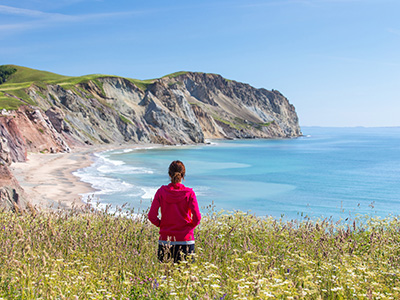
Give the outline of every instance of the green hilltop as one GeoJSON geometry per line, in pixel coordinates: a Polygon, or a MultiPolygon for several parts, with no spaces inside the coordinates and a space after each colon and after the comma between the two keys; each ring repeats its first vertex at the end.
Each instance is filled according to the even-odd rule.
{"type": "MultiPolygon", "coordinates": [[[[54,85],[58,85],[68,90],[73,89],[76,85],[92,81],[101,88],[101,83],[96,79],[104,77],[120,77],[113,75],[93,74],[81,76],[65,76],[50,72],[38,70],[20,66],[12,65],[0,65],[0,109],[16,109],[20,106],[26,104],[35,105],[34,101],[29,97],[26,91],[30,86],[35,85],[44,88],[49,84],[54,85]]],[[[125,78],[142,90],[146,90],[148,85],[152,84],[157,79],[142,80],[127,78],[125,78]]],[[[177,72],[163,77],[174,77],[182,74],[186,72],[177,72]]]]}
{"type": "Polygon", "coordinates": [[[0,66],[0,70],[3,69],[11,68],[16,71],[11,75],[7,81],[7,83],[19,83],[34,82],[38,80],[45,82],[52,81],[64,80],[70,77],[45,71],[37,70],[25,67],[18,66],[14,65],[4,65],[0,66]]]}

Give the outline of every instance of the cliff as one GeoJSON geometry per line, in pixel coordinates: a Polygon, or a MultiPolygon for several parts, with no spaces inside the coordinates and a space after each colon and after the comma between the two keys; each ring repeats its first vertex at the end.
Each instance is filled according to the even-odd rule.
{"type": "Polygon", "coordinates": [[[25,161],[27,152],[69,152],[71,147],[94,144],[121,143],[195,144],[204,142],[206,138],[289,138],[301,135],[298,118],[294,107],[279,91],[253,88],[249,85],[226,79],[219,75],[202,73],[180,72],[157,79],[144,81],[107,75],[90,75],[79,77],[69,77],[47,72],[12,65],[0,66],[1,79],[0,84],[0,136],[3,140],[3,148],[9,149],[8,160],[15,161],[25,161]]]}
{"type": "Polygon", "coordinates": [[[10,210],[17,211],[22,211],[26,209],[28,205],[29,201],[28,197],[13,175],[10,171],[8,167],[12,161],[11,155],[11,151],[7,144],[7,140],[3,137],[0,137],[0,209],[10,210]]]}

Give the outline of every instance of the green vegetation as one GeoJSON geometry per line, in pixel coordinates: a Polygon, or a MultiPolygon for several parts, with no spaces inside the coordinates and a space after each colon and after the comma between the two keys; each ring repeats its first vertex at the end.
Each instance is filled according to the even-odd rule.
{"type": "Polygon", "coordinates": [[[3,92],[0,92],[0,110],[3,109],[10,110],[14,110],[18,109],[19,106],[23,104],[20,100],[10,97],[6,96],[3,92]]]}
{"type": "Polygon", "coordinates": [[[400,299],[400,220],[395,217],[384,219],[364,217],[360,219],[334,222],[330,219],[315,221],[305,218],[301,221],[287,221],[270,218],[260,218],[244,213],[207,213],[196,231],[196,262],[176,265],[172,263],[159,263],[156,258],[158,229],[131,211],[125,215],[120,208],[113,213],[88,208],[80,213],[76,210],[21,214],[5,212],[0,213],[0,245],[2,254],[0,258],[0,298],[9,299],[142,299],[400,299]]]}
{"type": "Polygon", "coordinates": [[[76,91],[87,99],[89,99],[93,97],[94,96],[86,91],[86,90],[79,86],[77,86],[73,87],[77,90],[76,91]]]}
{"type": "Polygon", "coordinates": [[[92,79],[92,81],[100,90],[103,96],[106,96],[106,94],[103,88],[103,84],[96,78],[94,79],[92,79]]]}
{"type": "Polygon", "coordinates": [[[132,120],[130,120],[124,116],[120,114],[119,116],[122,122],[124,122],[126,124],[134,124],[130,121],[132,120]]]}
{"type": "Polygon", "coordinates": [[[13,95],[21,99],[27,103],[25,104],[30,104],[34,105],[36,104],[29,96],[25,91],[24,89],[14,89],[16,90],[8,91],[8,93],[13,95]]]}
{"type": "Polygon", "coordinates": [[[237,130],[241,130],[242,129],[251,127],[249,122],[246,123],[246,121],[240,118],[236,117],[234,118],[234,122],[228,121],[223,119],[216,115],[213,115],[214,120],[218,121],[227,125],[237,130]]]}
{"type": "Polygon", "coordinates": [[[7,81],[7,83],[18,83],[33,82],[38,81],[39,78],[41,82],[47,82],[53,80],[64,80],[70,77],[59,75],[54,73],[32,69],[25,67],[11,65],[7,65],[5,66],[0,66],[1,67],[10,67],[16,69],[16,70],[13,74],[7,81]]]}
{"type": "Polygon", "coordinates": [[[134,84],[140,89],[144,91],[146,91],[148,86],[152,84],[155,80],[154,79],[146,80],[129,79],[128,80],[134,84]]]}
{"type": "Polygon", "coordinates": [[[247,128],[251,127],[250,124],[254,125],[254,123],[252,122],[247,121],[243,119],[236,117],[234,119],[238,127],[243,128],[247,128]]]}
{"type": "Polygon", "coordinates": [[[264,127],[268,127],[269,126],[276,121],[270,121],[272,122],[263,123],[259,123],[254,126],[259,130],[260,130],[264,127]]]}
{"type": "Polygon", "coordinates": [[[43,99],[47,99],[47,98],[41,91],[37,90],[36,93],[43,99]]]}
{"type": "Polygon", "coordinates": [[[35,81],[34,83],[36,86],[42,88],[40,89],[46,90],[47,88],[47,84],[43,82],[41,82],[35,81]]]}
{"type": "Polygon", "coordinates": [[[102,84],[96,79],[103,77],[108,77],[107,75],[91,74],[93,75],[88,75],[77,77],[69,77],[69,78],[62,81],[56,80],[51,80],[46,83],[59,85],[62,87],[67,90],[71,90],[77,86],[75,85],[87,83],[92,80],[104,94],[104,90],[102,88],[102,84]],[[98,81],[96,82],[93,81],[98,81]]]}
{"type": "Polygon", "coordinates": [[[170,78],[174,78],[179,76],[182,75],[189,73],[188,71],[178,71],[180,72],[175,72],[164,76],[161,78],[166,78],[166,77],[170,78]]]}
{"type": "Polygon", "coordinates": [[[249,128],[253,127],[259,130],[260,130],[264,127],[267,127],[271,125],[274,121],[269,122],[265,123],[256,123],[248,121],[245,120],[238,117],[234,117],[234,122],[232,122],[222,119],[218,116],[217,115],[213,115],[214,120],[218,121],[227,125],[234,129],[239,130],[246,128],[248,129],[249,128]]]}
{"type": "Polygon", "coordinates": [[[1,67],[0,65],[0,84],[1,84],[7,81],[7,80],[11,75],[17,71],[17,69],[15,67],[6,65],[2,65],[1,67]]]}
{"type": "Polygon", "coordinates": [[[229,126],[232,128],[239,129],[235,126],[237,125],[229,121],[223,119],[216,115],[212,115],[213,119],[229,126]]]}

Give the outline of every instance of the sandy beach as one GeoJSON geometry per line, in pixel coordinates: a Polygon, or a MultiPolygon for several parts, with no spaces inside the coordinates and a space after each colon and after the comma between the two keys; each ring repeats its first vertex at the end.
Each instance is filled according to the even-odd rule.
{"type": "Polygon", "coordinates": [[[82,200],[81,195],[95,191],[90,184],[83,182],[77,177],[72,174],[79,169],[90,166],[94,161],[94,153],[115,149],[133,148],[162,147],[162,145],[134,144],[127,144],[125,145],[108,145],[90,146],[82,148],[73,148],[70,153],[45,154],[37,153],[29,153],[27,162],[13,163],[10,168],[19,183],[29,196],[32,204],[40,209],[72,208],[74,206],[86,205],[82,200]]]}
{"type": "Polygon", "coordinates": [[[101,148],[89,147],[85,148],[74,149],[71,153],[46,154],[34,153],[29,153],[27,162],[13,163],[10,168],[20,184],[27,194],[31,197],[31,201],[33,205],[39,208],[59,208],[61,207],[70,208],[74,205],[83,205],[80,194],[92,192],[93,190],[90,185],[81,181],[71,173],[77,170],[91,165],[93,162],[92,154],[101,151],[101,148]]]}

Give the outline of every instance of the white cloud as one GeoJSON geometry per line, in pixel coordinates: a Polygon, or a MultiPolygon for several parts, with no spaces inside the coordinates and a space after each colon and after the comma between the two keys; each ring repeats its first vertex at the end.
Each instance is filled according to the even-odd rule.
{"type": "Polygon", "coordinates": [[[10,6],[0,5],[0,14],[11,15],[15,15],[32,17],[43,18],[59,15],[59,14],[46,13],[41,11],[12,7],[10,6]]]}
{"type": "Polygon", "coordinates": [[[49,13],[37,10],[25,9],[2,5],[0,5],[0,15],[8,15],[25,17],[26,21],[20,22],[16,21],[13,23],[0,24],[0,32],[7,35],[14,32],[18,32],[37,29],[36,28],[46,27],[59,24],[72,23],[81,23],[100,20],[124,17],[141,14],[143,12],[137,11],[117,12],[73,15],[62,14],[58,13],[49,13]]]}
{"type": "Polygon", "coordinates": [[[122,12],[106,13],[89,14],[77,15],[70,15],[55,13],[48,13],[36,10],[25,9],[13,7],[8,6],[0,5],[0,14],[15,15],[34,17],[39,18],[44,20],[63,21],[81,21],[97,19],[105,18],[109,18],[133,15],[138,14],[141,12],[133,11],[122,12]]]}

